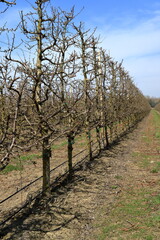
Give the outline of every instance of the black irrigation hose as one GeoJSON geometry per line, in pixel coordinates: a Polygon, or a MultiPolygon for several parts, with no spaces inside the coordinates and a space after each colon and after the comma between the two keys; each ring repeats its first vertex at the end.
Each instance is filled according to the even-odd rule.
{"type": "MultiPolygon", "coordinates": [[[[40,176],[40,177],[31,182],[11,195],[5,199],[1,201],[0,200],[0,204],[1,204],[14,196],[31,185],[36,182],[44,176],[40,176]]],[[[0,226],[4,224],[14,217],[17,214],[23,209],[31,202],[29,201],[26,203],[11,215],[6,219],[2,222],[1,221],[0,226]]],[[[69,171],[68,169],[66,172],[59,177],[57,178],[56,179],[51,185],[55,184],[56,183],[63,177],[70,172],[69,171]]],[[[66,161],[62,163],[56,167],[51,170],[50,172],[52,172],[63,165],[69,161],[66,161]]],[[[87,155],[83,158],[73,166],[73,168],[79,164],[83,161],[89,156],[87,155]]],[[[34,200],[44,192],[46,190],[44,190],[42,191],[32,199],[32,201],[34,200]]],[[[84,150],[83,150],[77,154],[72,157],[75,157],[86,150],[85,148],[84,150]]]]}
{"type": "Polygon", "coordinates": [[[97,143],[99,142],[97,140],[96,142],[91,145],[93,146],[97,143]]]}
{"type": "MultiPolygon", "coordinates": [[[[51,170],[50,169],[50,173],[54,171],[65,164],[66,163],[69,161],[65,161],[59,165],[51,170]]],[[[42,177],[43,177],[43,176],[42,175],[42,177]]]]}
{"type": "MultiPolygon", "coordinates": [[[[11,219],[23,209],[27,207],[27,205],[36,199],[41,195],[44,193],[47,188],[45,190],[41,191],[33,198],[29,201],[27,202],[16,211],[6,219],[2,222],[1,221],[0,226],[3,225],[11,219]]],[[[56,179],[51,185],[55,184],[56,183],[70,171],[67,170],[66,172],[59,177],[57,178],[56,179]]]]}
{"type": "MultiPolygon", "coordinates": [[[[27,205],[31,202],[29,201],[27,202],[21,207],[6,219],[2,222],[1,221],[0,226],[4,225],[4,224],[10,220],[23,209],[27,207],[27,205]]],[[[55,184],[63,177],[70,172],[69,171],[68,169],[67,171],[64,171],[66,172],[59,177],[57,178],[56,179],[51,185],[55,184]]],[[[33,201],[41,195],[45,190],[44,190],[39,193],[33,198],[32,199],[31,201],[33,201]]],[[[84,159],[87,159],[85,158],[89,156],[88,155],[86,156],[73,166],[73,168],[77,165],[81,163],[84,159]]],[[[66,161],[61,164],[62,165],[68,161],[66,161]]],[[[50,170],[52,171],[55,169],[50,170]]],[[[8,201],[8,198],[7,199],[8,201]]]]}
{"type": "MultiPolygon", "coordinates": [[[[14,196],[28,187],[42,178],[44,176],[41,176],[39,177],[33,181],[26,185],[22,188],[15,192],[11,195],[4,199],[0,201],[0,205],[1,204],[6,201],[13,197],[14,196]]],[[[58,168],[62,166],[69,161],[65,161],[59,165],[51,170],[50,173],[57,169],[58,168]]],[[[83,152],[81,150],[81,152],[77,154],[74,156],[72,157],[75,157],[81,153],[83,152]]],[[[87,149],[83,150],[84,151],[87,149]]]]}
{"type": "Polygon", "coordinates": [[[73,158],[77,157],[77,156],[87,150],[85,149],[76,154],[71,158],[73,158]]]}
{"type": "Polygon", "coordinates": [[[6,198],[7,199],[3,199],[1,202],[0,200],[0,204],[1,204],[11,198],[17,194],[31,185],[36,182],[44,176],[41,176],[39,177],[33,181],[26,185],[25,186],[14,193],[6,198]]]}
{"type": "MultiPolygon", "coordinates": [[[[28,187],[42,178],[44,176],[41,176],[39,177],[33,181],[26,185],[25,186],[14,193],[1,201],[0,200],[0,204],[1,204],[14,196],[20,192],[28,187]]],[[[66,161],[62,163],[56,167],[51,170],[50,173],[52,172],[63,165],[67,162],[69,161],[66,161]]]]}
{"type": "MultiPolygon", "coordinates": [[[[6,201],[8,200],[17,194],[31,185],[36,182],[44,176],[41,176],[39,177],[33,181],[26,185],[22,188],[15,192],[11,195],[4,199],[0,201],[0,205],[1,204],[6,201]]],[[[51,170],[50,173],[57,169],[58,168],[62,166],[69,161],[65,161],[59,165],[51,170]]],[[[85,149],[81,151],[73,156],[72,158],[75,158],[76,157],[85,151],[87,150],[85,149]]]]}
{"type": "MultiPolygon", "coordinates": [[[[23,209],[26,207],[27,207],[27,206],[29,203],[29,201],[26,203],[16,211],[6,219],[2,222],[1,221],[0,226],[2,226],[3,225],[11,219],[23,209]]],[[[32,199],[32,201],[36,198],[38,197],[36,195],[36,197],[32,199]]]]}
{"type": "MultiPolygon", "coordinates": [[[[17,214],[23,209],[31,202],[29,201],[27,202],[21,207],[6,219],[2,222],[1,221],[0,226],[4,224],[14,217],[17,214]]],[[[40,176],[40,177],[31,182],[30,183],[19,190],[5,199],[0,202],[0,204],[6,201],[18,193],[31,185],[43,177],[44,176],[40,176]]],[[[55,184],[63,177],[70,172],[69,171],[68,169],[66,172],[59,177],[57,178],[56,179],[51,185],[55,184]]],[[[78,165],[82,163],[88,156],[87,154],[86,156],[85,156],[79,161],[75,164],[74,164],[73,168],[74,168],[78,165]]],[[[69,161],[66,161],[62,163],[56,167],[51,170],[50,172],[52,172],[61,166],[68,162],[69,161]]],[[[31,201],[35,200],[37,198],[46,190],[44,190],[39,193],[33,198],[32,199],[31,201]]],[[[86,150],[87,149],[85,149],[81,151],[77,154],[72,157],[74,158],[86,150]]],[[[97,141],[92,144],[93,147],[96,143],[98,143],[97,141]]],[[[96,148],[91,152],[95,152],[98,148],[96,148]]],[[[105,139],[104,137],[103,141],[105,139]]]]}

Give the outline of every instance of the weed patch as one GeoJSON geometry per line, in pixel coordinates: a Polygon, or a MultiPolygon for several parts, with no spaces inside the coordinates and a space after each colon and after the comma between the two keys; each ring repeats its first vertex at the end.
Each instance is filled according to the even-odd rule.
{"type": "Polygon", "coordinates": [[[10,164],[8,165],[7,165],[5,169],[0,173],[2,174],[6,174],[12,171],[19,171],[23,170],[23,166],[19,164],[14,165],[10,164]]]}
{"type": "Polygon", "coordinates": [[[32,161],[36,159],[41,159],[42,157],[42,155],[36,154],[31,154],[29,155],[24,155],[20,156],[20,160],[23,161],[32,161]]]}
{"type": "Polygon", "coordinates": [[[123,176],[117,175],[116,174],[115,179],[122,180],[123,178],[123,176]]]}
{"type": "Polygon", "coordinates": [[[67,141],[63,141],[65,142],[62,142],[58,144],[52,145],[51,149],[53,150],[56,149],[60,149],[60,148],[65,146],[69,143],[67,141]]]}

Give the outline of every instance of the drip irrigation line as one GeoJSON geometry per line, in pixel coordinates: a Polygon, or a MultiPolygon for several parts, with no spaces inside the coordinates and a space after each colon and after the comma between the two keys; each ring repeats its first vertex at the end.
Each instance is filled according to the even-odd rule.
{"type": "MultiPolygon", "coordinates": [[[[0,205],[1,204],[6,201],[13,197],[14,196],[28,187],[42,178],[44,176],[41,176],[39,177],[28,184],[26,185],[22,188],[15,192],[11,195],[4,199],[0,201],[0,205]]],[[[51,170],[50,173],[52,172],[63,165],[69,161],[66,161],[62,163],[56,167],[51,170]]]]}
{"type": "MultiPolygon", "coordinates": [[[[47,188],[46,189],[37,194],[34,198],[30,199],[32,200],[27,202],[26,203],[11,215],[2,222],[1,221],[0,226],[4,225],[4,224],[10,220],[23,209],[27,207],[27,205],[36,199],[41,195],[44,193],[47,188]]],[[[58,183],[59,180],[69,173],[69,170],[67,170],[66,172],[65,170],[65,174],[64,172],[60,177],[56,178],[56,180],[50,185],[52,186],[57,183],[58,183]]],[[[78,164],[80,164],[88,155],[86,156],[73,166],[73,168],[78,164]]],[[[67,162],[68,161],[66,161],[61,164],[61,165],[67,162]]]]}
{"type": "MultiPolygon", "coordinates": [[[[4,199],[0,201],[0,205],[1,204],[8,200],[20,192],[24,190],[28,187],[42,178],[44,176],[41,176],[37,178],[28,184],[26,185],[22,188],[15,192],[11,195],[4,199]]],[[[64,162],[54,168],[50,171],[50,173],[54,171],[65,164],[66,163],[69,161],[64,161],[64,162]]],[[[72,157],[74,158],[83,152],[87,150],[85,149],[81,151],[77,154],[72,157]]]]}
{"type": "MultiPolygon", "coordinates": [[[[29,201],[26,203],[21,207],[5,220],[4,221],[0,223],[0,226],[6,223],[7,222],[23,209],[31,202],[29,201]]],[[[37,179],[33,181],[32,182],[21,189],[8,197],[0,202],[0,203],[4,203],[2,202],[6,201],[18,193],[23,190],[27,187],[39,180],[41,177],[42,179],[42,176],[37,179]]],[[[57,178],[56,179],[51,185],[54,185],[55,184],[62,178],[67,174],[69,173],[69,170],[67,170],[66,172],[59,177],[57,178]]],[[[74,168],[85,160],[88,156],[87,154],[86,156],[79,161],[75,164],[74,164],[73,168],[74,168]]],[[[43,193],[46,189],[42,191],[37,195],[33,198],[32,199],[31,201],[35,200],[39,196],[43,193]]],[[[65,165],[63,164],[69,161],[66,161],[56,167],[49,172],[51,172],[55,170],[59,167],[63,165],[65,165]]],[[[94,152],[97,148],[93,151],[94,152]]]]}
{"type": "MultiPolygon", "coordinates": [[[[44,176],[41,176],[37,178],[28,184],[26,185],[22,188],[12,194],[6,198],[0,201],[0,205],[1,204],[8,200],[20,192],[24,190],[28,187],[30,186],[42,178],[44,176]]],[[[65,164],[66,163],[69,161],[64,161],[64,162],[54,168],[50,171],[50,173],[54,171],[65,164]]],[[[86,149],[83,150],[76,154],[71,158],[73,158],[77,157],[77,156],[86,151],[86,149]]],[[[96,142],[91,145],[94,146],[97,142],[98,144],[97,140],[96,142]]]]}
{"type": "Polygon", "coordinates": [[[26,185],[22,188],[15,192],[13,194],[6,198],[1,201],[0,200],[0,204],[1,204],[11,198],[17,194],[31,185],[36,182],[44,176],[41,176],[39,177],[33,181],[26,185]]]}
{"type": "Polygon", "coordinates": [[[76,157],[85,151],[87,150],[85,149],[81,151],[73,156],[72,158],[75,158],[76,157]]]}
{"type": "MultiPolygon", "coordinates": [[[[1,204],[6,201],[13,197],[14,196],[28,187],[42,178],[44,176],[41,176],[37,178],[28,184],[26,185],[22,188],[15,192],[11,195],[4,199],[0,201],[0,205],[1,204]]],[[[57,166],[51,170],[50,169],[50,173],[54,171],[65,164],[66,163],[69,161],[64,161],[64,162],[57,166]]],[[[87,150],[85,149],[79,152],[79,153],[74,155],[72,158],[75,158],[76,157],[85,151],[87,150]]]]}
{"type": "MultiPolygon", "coordinates": [[[[65,161],[59,165],[51,170],[50,169],[50,173],[54,171],[65,164],[66,163],[69,161],[65,161]]],[[[43,177],[43,176],[42,175],[42,177],[43,177]]]]}
{"type": "MultiPolygon", "coordinates": [[[[27,206],[30,202],[29,201],[26,203],[16,211],[2,222],[1,221],[0,226],[4,225],[4,224],[10,220],[23,209],[27,207],[27,206]]],[[[34,199],[33,197],[32,202],[34,199]]],[[[34,197],[37,198],[37,197],[38,196],[34,197]]]]}
{"type": "Polygon", "coordinates": [[[97,141],[93,143],[92,146],[93,146],[97,143],[99,142],[97,141]]]}

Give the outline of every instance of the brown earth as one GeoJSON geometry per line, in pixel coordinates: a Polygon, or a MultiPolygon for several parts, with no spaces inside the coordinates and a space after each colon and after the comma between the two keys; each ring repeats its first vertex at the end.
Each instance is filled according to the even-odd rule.
{"type": "MultiPolygon", "coordinates": [[[[5,171],[0,172],[0,180],[1,184],[0,191],[0,201],[2,201],[22,188],[31,182],[42,176],[42,165],[41,152],[36,150],[29,153],[25,152],[20,154],[22,158],[12,159],[10,164],[15,166],[18,161],[18,166],[22,166],[22,170],[15,170],[5,173],[5,171]]],[[[41,191],[42,185],[42,178],[23,190],[15,195],[6,201],[0,204],[0,221],[3,221],[10,212],[11,211],[16,208],[22,206],[25,202],[30,196],[34,196],[37,192],[41,191]]],[[[51,169],[55,168],[67,160],[67,142],[65,138],[62,138],[56,141],[55,140],[52,151],[51,165],[51,169]]],[[[78,151],[81,151],[85,149],[85,144],[83,136],[77,136],[77,140],[74,145],[73,155],[77,154],[76,150],[78,147],[78,151]],[[79,137],[81,141],[79,143],[79,137]]],[[[66,163],[51,173],[51,182],[55,179],[67,169],[67,161],[66,163]]],[[[75,163],[81,159],[81,158],[87,154],[85,150],[82,154],[73,159],[73,163],[75,163]]]]}
{"type": "MultiPolygon", "coordinates": [[[[136,239],[146,239],[150,240],[155,239],[160,239],[160,221],[151,227],[143,226],[143,216],[134,217],[134,215],[125,213],[123,214],[117,210],[119,206],[122,208],[123,202],[130,201],[130,195],[132,200],[138,201],[138,197],[137,193],[145,189],[147,192],[146,200],[150,196],[156,196],[160,193],[159,189],[160,181],[159,173],[152,171],[152,165],[160,160],[159,151],[159,141],[154,136],[155,126],[153,126],[153,114],[151,114],[143,120],[134,131],[126,136],[117,144],[108,150],[104,151],[95,159],[91,163],[78,167],[74,174],[73,181],[64,184],[52,193],[52,197],[48,200],[41,201],[35,208],[31,210],[27,216],[21,218],[19,223],[11,225],[10,229],[6,227],[5,233],[2,239],[7,240],[11,239],[22,240],[39,239],[48,240],[83,240],[136,239]],[[147,161],[147,167],[142,160],[142,154],[148,154],[154,156],[147,161]],[[135,235],[134,234],[141,229],[145,230],[148,235],[135,235]],[[113,229],[109,231],[104,228],[118,224],[119,228],[113,229]],[[147,140],[143,141],[145,139],[152,139],[152,141],[147,140]],[[119,216],[115,215],[119,212],[119,216]],[[154,231],[153,237],[151,236],[154,231]]],[[[145,209],[149,207],[151,208],[147,216],[149,218],[151,214],[159,213],[159,205],[149,206],[147,200],[143,203],[145,209]]]]}

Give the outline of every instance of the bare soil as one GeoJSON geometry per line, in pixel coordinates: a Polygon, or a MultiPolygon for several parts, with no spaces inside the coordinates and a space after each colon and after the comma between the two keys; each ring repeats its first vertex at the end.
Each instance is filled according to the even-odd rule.
{"type": "MultiPolygon", "coordinates": [[[[18,191],[38,178],[40,179],[33,184],[18,193],[6,201],[0,204],[0,222],[6,219],[7,215],[10,215],[10,211],[11,211],[19,207],[24,205],[24,204],[28,198],[33,197],[37,192],[41,191],[42,187],[42,177],[41,179],[42,173],[42,166],[41,151],[35,150],[29,153],[25,152],[21,153],[22,158],[11,159],[11,164],[15,165],[18,160],[18,164],[23,168],[21,170],[17,170],[10,171],[6,173],[1,172],[0,175],[1,188],[0,189],[0,201],[2,201],[18,191]],[[34,157],[34,159],[31,158],[34,157]]],[[[55,140],[52,151],[51,165],[51,169],[55,168],[67,160],[67,142],[65,138],[62,138],[56,141],[55,140]]],[[[67,163],[66,163],[51,173],[51,181],[54,181],[60,174],[64,173],[67,168],[67,163]]],[[[85,149],[85,143],[82,136],[76,136],[81,140],[80,142],[77,140],[74,145],[75,145],[73,155],[77,154],[76,150],[81,151],[85,149]]],[[[84,156],[87,154],[85,150],[81,155],[77,156],[73,161],[73,164],[80,160],[84,156]]]]}

